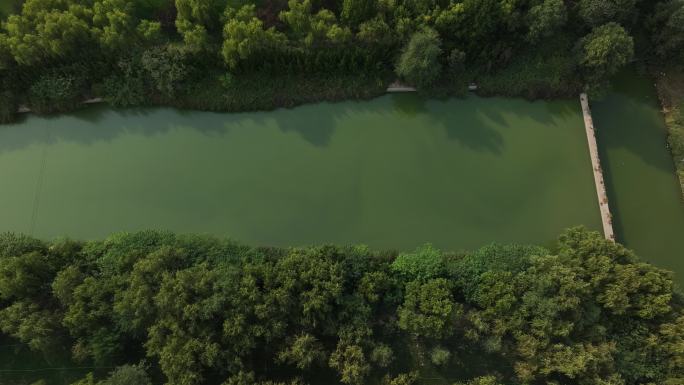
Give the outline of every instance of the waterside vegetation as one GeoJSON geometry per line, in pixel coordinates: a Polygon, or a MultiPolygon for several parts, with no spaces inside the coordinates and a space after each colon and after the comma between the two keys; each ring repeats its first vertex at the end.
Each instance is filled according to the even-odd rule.
{"type": "Polygon", "coordinates": [[[649,1],[627,0],[457,0],[27,0],[15,2],[21,8],[3,19],[0,32],[0,121],[11,121],[18,105],[27,105],[39,114],[75,109],[83,99],[100,95],[116,106],[163,105],[209,110],[237,111],[289,106],[310,101],[374,97],[397,77],[433,95],[461,94],[471,80],[479,83],[481,94],[521,96],[532,98],[575,95],[584,88],[594,91],[602,89],[610,76],[636,56],[663,63],[682,63],[684,2],[680,0],[649,1]]]}
{"type": "Polygon", "coordinates": [[[68,347],[74,360],[97,366],[119,366],[111,375],[97,373],[86,376],[77,385],[217,384],[232,385],[318,384],[323,383],[412,385],[428,374],[443,384],[573,384],[592,385],[681,384],[684,379],[684,302],[673,286],[672,274],[642,262],[630,251],[580,227],[563,232],[554,251],[535,246],[489,245],[473,252],[446,253],[427,245],[408,253],[374,252],[365,247],[254,248],[215,238],[157,232],[121,233],[102,241],[81,242],[64,239],[48,243],[22,235],[0,235],[0,330],[39,352],[56,352],[68,347]]]}
{"type": "Polygon", "coordinates": [[[670,67],[666,69],[658,69],[654,70],[656,78],[656,86],[662,107],[666,125],[668,129],[668,143],[677,172],[683,195],[684,193],[684,69],[670,67]]]}

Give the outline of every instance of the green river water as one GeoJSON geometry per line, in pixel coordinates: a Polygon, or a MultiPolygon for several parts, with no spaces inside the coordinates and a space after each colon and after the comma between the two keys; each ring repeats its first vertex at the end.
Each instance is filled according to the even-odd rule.
{"type": "MultiPolygon", "coordinates": [[[[102,106],[48,118],[29,115],[17,124],[0,126],[0,231],[24,232],[46,239],[67,235],[82,239],[101,238],[114,231],[131,231],[149,228],[229,236],[253,245],[302,245],[316,243],[364,243],[376,248],[411,249],[427,241],[447,250],[470,249],[493,241],[551,244],[565,227],[582,224],[598,231],[601,227],[579,101],[527,102],[522,100],[474,97],[436,101],[405,94],[384,96],[371,101],[313,105],[262,113],[220,114],[159,109],[117,110],[102,106]]],[[[619,240],[635,250],[646,260],[681,273],[684,268],[682,252],[676,248],[684,233],[684,211],[671,160],[664,145],[665,131],[650,82],[632,75],[618,80],[616,90],[603,100],[592,103],[615,228],[619,240]]],[[[91,369],[75,369],[64,354],[47,357],[28,353],[13,340],[0,338],[0,385],[24,385],[43,377],[56,385],[68,384],[91,369]]]]}
{"type": "Polygon", "coordinates": [[[676,272],[675,279],[682,287],[684,280],[684,205],[672,158],[666,147],[666,129],[654,87],[648,78],[638,76],[631,72],[626,72],[614,80],[614,90],[605,99],[591,103],[593,115],[611,210],[614,218],[614,228],[618,241],[635,250],[643,259],[656,265],[676,272]]]}
{"type": "Polygon", "coordinates": [[[239,114],[220,114],[159,109],[119,111],[97,106],[77,113],[49,118],[30,116],[18,124],[0,127],[0,180],[7,181],[0,193],[0,229],[24,232],[46,239],[66,235],[81,239],[100,238],[117,231],[131,231],[150,228],[228,236],[253,245],[305,245],[314,243],[367,244],[374,248],[412,249],[426,241],[448,250],[477,247],[490,242],[550,243],[565,227],[581,224],[600,230],[599,216],[578,100],[532,103],[520,100],[470,98],[463,100],[425,101],[414,95],[388,95],[371,101],[310,105],[290,110],[239,114]]]}

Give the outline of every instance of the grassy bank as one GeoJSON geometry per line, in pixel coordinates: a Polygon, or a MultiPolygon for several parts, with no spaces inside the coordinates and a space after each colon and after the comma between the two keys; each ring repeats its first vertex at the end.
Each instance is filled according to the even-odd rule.
{"type": "Polygon", "coordinates": [[[656,86],[661,103],[663,112],[668,130],[668,144],[673,157],[683,194],[684,194],[684,70],[670,68],[655,71],[656,86]]]}
{"type": "Polygon", "coordinates": [[[238,77],[233,79],[217,76],[208,78],[190,87],[187,94],[175,99],[157,98],[158,104],[201,110],[231,112],[266,110],[284,107],[288,108],[306,103],[339,101],[350,99],[360,100],[372,98],[384,94],[392,74],[377,73],[358,75],[339,75],[333,76],[317,74],[284,76],[265,76],[257,74],[238,77]]]}

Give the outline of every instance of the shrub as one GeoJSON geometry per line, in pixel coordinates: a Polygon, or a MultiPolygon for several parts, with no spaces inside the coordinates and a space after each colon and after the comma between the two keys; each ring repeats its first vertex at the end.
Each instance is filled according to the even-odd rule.
{"type": "Polygon", "coordinates": [[[151,382],[143,367],[136,365],[125,365],[116,368],[105,381],[104,381],[99,385],[150,385],[151,382]]]}
{"type": "Polygon", "coordinates": [[[384,344],[380,344],[372,350],[370,358],[372,362],[376,364],[381,367],[388,367],[394,359],[394,354],[391,348],[384,344]]]}
{"type": "Polygon", "coordinates": [[[442,254],[440,250],[436,249],[430,244],[426,244],[416,249],[413,253],[403,253],[398,256],[391,265],[391,269],[402,276],[411,280],[416,279],[426,280],[440,276],[444,269],[442,261],[442,254]]]}
{"type": "Polygon", "coordinates": [[[82,95],[82,91],[84,84],[83,79],[71,74],[65,74],[55,71],[42,76],[30,87],[29,94],[29,100],[31,108],[38,113],[51,113],[70,110],[75,108],[81,101],[82,95]]]}
{"type": "Polygon", "coordinates": [[[157,47],[146,50],[141,57],[141,64],[147,74],[146,78],[151,79],[152,88],[164,98],[172,99],[178,95],[183,89],[182,85],[188,76],[188,69],[185,63],[185,55],[182,51],[168,47],[157,47]]]}
{"type": "Polygon", "coordinates": [[[398,76],[404,79],[410,83],[419,87],[427,87],[433,84],[440,75],[442,68],[438,58],[442,55],[441,43],[438,33],[432,29],[426,28],[413,35],[402,52],[395,70],[398,76]]]}
{"type": "Polygon", "coordinates": [[[451,357],[451,352],[448,350],[440,346],[436,346],[438,347],[434,347],[430,353],[430,358],[432,363],[437,366],[444,366],[450,361],[451,357]]]}

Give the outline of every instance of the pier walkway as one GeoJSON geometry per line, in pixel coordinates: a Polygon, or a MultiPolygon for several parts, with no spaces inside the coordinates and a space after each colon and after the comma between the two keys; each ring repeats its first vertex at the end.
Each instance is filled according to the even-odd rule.
{"type": "Polygon", "coordinates": [[[591,160],[594,179],[600,211],[604,235],[606,239],[615,240],[615,237],[612,224],[612,215],[611,215],[600,161],[594,127],[587,95],[583,92],[580,96],[585,128],[591,160]]]}

